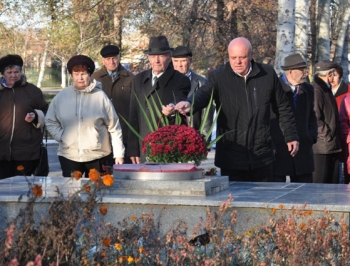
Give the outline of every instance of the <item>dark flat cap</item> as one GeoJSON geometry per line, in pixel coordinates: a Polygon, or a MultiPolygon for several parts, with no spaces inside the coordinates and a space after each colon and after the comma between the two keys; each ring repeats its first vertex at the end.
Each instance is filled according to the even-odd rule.
{"type": "Polygon", "coordinates": [[[307,64],[303,57],[299,54],[293,54],[286,57],[285,57],[284,61],[284,65],[280,67],[282,68],[282,70],[296,69],[299,68],[307,67],[307,64]]]}
{"type": "Polygon", "coordinates": [[[3,74],[6,67],[13,65],[15,65],[21,67],[23,66],[23,60],[19,55],[13,54],[8,54],[0,59],[0,72],[3,74]]]}
{"type": "Polygon", "coordinates": [[[150,55],[162,54],[170,52],[172,50],[169,45],[168,41],[166,37],[162,35],[158,36],[152,37],[150,39],[149,46],[148,50],[145,50],[144,53],[150,55]]]}
{"type": "Polygon", "coordinates": [[[91,58],[87,56],[83,55],[78,55],[74,56],[68,61],[67,66],[69,73],[72,74],[72,71],[73,67],[80,65],[83,65],[87,67],[88,68],[88,72],[91,74],[94,72],[95,68],[95,64],[91,58]]]}
{"type": "Polygon", "coordinates": [[[179,46],[177,47],[173,50],[172,51],[172,57],[176,58],[177,57],[186,57],[188,56],[192,57],[192,53],[189,47],[183,46],[179,46]]]}
{"type": "Polygon", "coordinates": [[[104,58],[118,55],[120,51],[119,47],[115,45],[108,45],[104,47],[103,47],[100,52],[101,56],[104,57],[104,58]]]}
{"type": "Polygon", "coordinates": [[[322,60],[315,64],[315,71],[326,71],[337,67],[337,63],[335,62],[333,62],[329,60],[322,60]]]}

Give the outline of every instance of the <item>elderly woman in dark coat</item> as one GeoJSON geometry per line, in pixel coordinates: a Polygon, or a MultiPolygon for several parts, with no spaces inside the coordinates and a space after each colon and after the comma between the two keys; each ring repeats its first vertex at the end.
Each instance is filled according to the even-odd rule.
{"type": "Polygon", "coordinates": [[[33,174],[39,160],[42,137],[42,129],[44,125],[44,114],[48,110],[48,105],[44,98],[41,90],[34,85],[27,82],[26,77],[22,72],[23,60],[19,55],[8,55],[0,58],[0,71],[2,75],[0,87],[0,179],[18,175],[29,175],[33,174]]]}

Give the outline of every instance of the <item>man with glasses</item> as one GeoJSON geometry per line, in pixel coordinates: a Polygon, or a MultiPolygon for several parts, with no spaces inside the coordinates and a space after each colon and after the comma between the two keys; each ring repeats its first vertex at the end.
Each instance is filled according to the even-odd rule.
{"type": "MultiPolygon", "coordinates": [[[[171,48],[170,47],[167,38],[164,36],[156,36],[150,38],[149,47],[144,53],[148,55],[148,59],[152,68],[144,71],[135,76],[132,85],[132,91],[130,107],[129,121],[131,125],[143,138],[150,133],[139,104],[140,103],[150,118],[150,111],[147,105],[146,98],[151,102],[152,96],[156,103],[158,103],[158,96],[162,104],[162,105],[175,104],[179,101],[185,100],[190,90],[191,86],[190,80],[184,75],[174,69],[172,62],[171,48]]],[[[137,137],[130,131],[129,133],[127,153],[133,163],[145,162],[145,156],[141,152],[141,143],[137,137]]],[[[162,106],[159,106],[159,110],[162,110],[162,106]]]]}
{"type": "Polygon", "coordinates": [[[271,116],[271,134],[275,149],[275,161],[273,167],[274,174],[273,179],[274,182],[286,182],[286,176],[290,176],[291,182],[313,183],[314,160],[312,146],[317,140],[317,126],[316,117],[314,109],[314,96],[313,87],[309,83],[305,82],[307,75],[307,64],[303,57],[299,54],[294,54],[287,56],[284,60],[284,66],[281,67],[284,73],[280,78],[284,92],[287,96],[295,117],[296,125],[299,138],[299,152],[293,157],[292,157],[284,140],[283,134],[279,126],[279,121],[274,111],[271,116]]]}
{"type": "Polygon", "coordinates": [[[314,80],[312,84],[314,88],[315,97],[314,98],[314,108],[316,113],[318,128],[318,132],[317,143],[313,145],[313,148],[315,160],[315,170],[313,174],[313,183],[338,183],[339,177],[338,162],[339,164],[339,154],[341,150],[338,134],[339,134],[339,123],[338,112],[336,102],[332,92],[330,84],[334,77],[334,71],[337,65],[336,63],[328,60],[319,61],[315,66],[314,80]]]}

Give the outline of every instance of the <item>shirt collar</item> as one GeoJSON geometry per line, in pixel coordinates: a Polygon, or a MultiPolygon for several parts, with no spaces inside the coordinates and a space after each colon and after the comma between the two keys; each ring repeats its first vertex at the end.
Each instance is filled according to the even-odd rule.
{"type": "Polygon", "coordinates": [[[246,81],[246,79],[252,70],[252,63],[250,62],[249,70],[248,71],[246,75],[244,76],[238,73],[234,70],[233,71],[239,76],[245,78],[246,81]]]}

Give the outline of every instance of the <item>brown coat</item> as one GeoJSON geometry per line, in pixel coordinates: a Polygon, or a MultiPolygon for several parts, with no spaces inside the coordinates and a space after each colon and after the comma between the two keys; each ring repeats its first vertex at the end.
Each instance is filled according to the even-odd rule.
{"type": "MultiPolygon", "coordinates": [[[[132,82],[134,75],[130,72],[125,69],[122,65],[119,65],[118,70],[117,78],[113,81],[109,75],[105,66],[100,69],[92,74],[92,78],[93,78],[102,83],[102,90],[106,93],[108,97],[112,102],[115,109],[118,115],[124,117],[125,119],[129,119],[129,109],[131,90],[132,82]]],[[[128,134],[128,127],[122,118],[120,117],[119,121],[121,125],[123,137],[123,142],[124,146],[126,146],[128,134]]]]}

